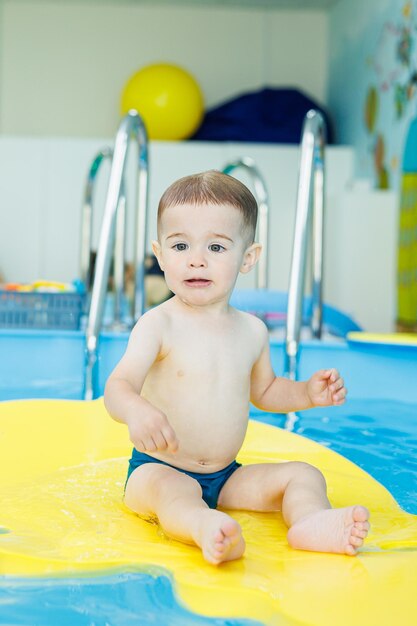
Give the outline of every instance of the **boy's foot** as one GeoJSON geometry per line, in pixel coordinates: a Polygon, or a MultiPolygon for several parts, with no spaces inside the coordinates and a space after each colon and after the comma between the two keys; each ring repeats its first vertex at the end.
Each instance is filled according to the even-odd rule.
{"type": "Polygon", "coordinates": [[[321,510],[297,521],[290,529],[287,536],[290,546],[297,549],[325,552],[339,553],[353,556],[357,553],[357,549],[362,546],[370,528],[369,521],[369,512],[364,506],[352,506],[345,508],[321,510]]]}
{"type": "Polygon", "coordinates": [[[200,539],[199,545],[201,546],[203,557],[210,563],[217,565],[223,562],[240,558],[243,554],[245,549],[245,544],[239,524],[234,519],[223,513],[211,510],[209,514],[205,515],[201,526],[200,539]]]}

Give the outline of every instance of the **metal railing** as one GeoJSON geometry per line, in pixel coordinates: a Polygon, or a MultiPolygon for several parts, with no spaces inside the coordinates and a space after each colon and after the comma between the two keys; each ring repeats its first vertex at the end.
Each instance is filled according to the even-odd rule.
{"type": "Polygon", "coordinates": [[[297,361],[301,332],[308,244],[310,238],[312,246],[312,314],[310,324],[313,338],[321,338],[322,326],[322,296],[324,184],[325,123],[321,113],[310,109],[305,118],[302,132],[301,151],[294,237],[288,296],[288,304],[285,349],[285,373],[289,378],[296,379],[297,361]]]}
{"type": "Polygon", "coordinates": [[[222,172],[229,175],[237,169],[245,169],[250,175],[253,183],[254,191],[254,195],[258,205],[258,214],[257,241],[262,245],[262,253],[256,267],[256,288],[265,290],[268,286],[268,257],[269,251],[268,247],[269,233],[269,200],[265,182],[253,159],[249,157],[244,157],[227,164],[223,167],[222,172]]]}
{"type": "Polygon", "coordinates": [[[102,163],[108,160],[111,162],[113,152],[110,147],[105,147],[97,153],[92,162],[88,173],[84,191],[84,195],[82,208],[81,225],[80,265],[80,278],[87,288],[92,278],[91,273],[92,232],[93,226],[93,202],[98,173],[101,167],[102,163]]]}
{"type": "MultiPolygon", "coordinates": [[[[94,197],[96,189],[98,173],[103,163],[108,160],[111,164],[113,156],[113,150],[109,147],[104,147],[97,153],[92,162],[86,179],[82,209],[81,228],[80,265],[80,278],[90,294],[93,282],[94,252],[92,242],[94,197]]],[[[123,327],[122,316],[122,304],[125,288],[124,274],[125,246],[126,199],[123,182],[122,185],[117,210],[117,219],[114,252],[114,302],[112,327],[119,328],[123,327]]]]}
{"type": "MultiPolygon", "coordinates": [[[[90,307],[86,331],[86,360],[84,394],[85,400],[92,399],[94,391],[94,380],[99,334],[101,329],[111,261],[113,254],[120,202],[123,195],[124,176],[128,149],[132,136],[136,138],[138,145],[138,162],[136,188],[136,221],[134,231],[135,262],[134,297],[131,304],[131,317],[133,322],[143,313],[145,304],[144,284],[147,219],[148,174],[148,143],[146,130],[140,115],[132,109],[121,121],[116,136],[109,182],[97,253],[90,307]]],[[[124,225],[125,219],[119,219],[124,225]]],[[[116,250],[116,257],[120,254],[116,250]]]]}

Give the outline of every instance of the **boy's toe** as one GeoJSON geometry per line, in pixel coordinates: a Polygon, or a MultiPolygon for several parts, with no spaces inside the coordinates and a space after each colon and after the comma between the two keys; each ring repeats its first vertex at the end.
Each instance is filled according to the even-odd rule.
{"type": "Polygon", "coordinates": [[[367,521],[369,517],[369,512],[365,507],[358,505],[354,507],[352,514],[354,522],[359,523],[368,523],[367,521]]]}
{"type": "Polygon", "coordinates": [[[349,544],[346,547],[345,552],[347,555],[352,556],[356,555],[357,551],[355,547],[353,545],[349,544]]]}
{"type": "Polygon", "coordinates": [[[359,537],[351,536],[350,543],[351,545],[355,547],[359,547],[363,545],[363,539],[359,537]]]}

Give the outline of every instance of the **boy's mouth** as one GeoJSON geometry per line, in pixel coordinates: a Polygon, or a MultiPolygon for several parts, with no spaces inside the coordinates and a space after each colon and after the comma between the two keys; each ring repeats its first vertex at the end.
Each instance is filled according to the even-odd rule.
{"type": "Polygon", "coordinates": [[[194,279],[189,279],[184,281],[187,286],[194,287],[206,287],[210,285],[212,281],[208,280],[209,279],[197,278],[192,278],[194,279]]]}

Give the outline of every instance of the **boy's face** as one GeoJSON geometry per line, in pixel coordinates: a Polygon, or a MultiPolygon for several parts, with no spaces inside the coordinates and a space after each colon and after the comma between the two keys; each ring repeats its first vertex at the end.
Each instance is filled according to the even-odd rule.
{"type": "Polygon", "coordinates": [[[170,206],[164,210],[159,227],[159,242],[153,242],[153,250],[165,275],[168,286],[182,301],[199,306],[228,300],[235,284],[239,272],[248,272],[256,262],[260,252],[259,244],[249,245],[242,216],[238,209],[230,205],[186,205],[170,206]]]}

